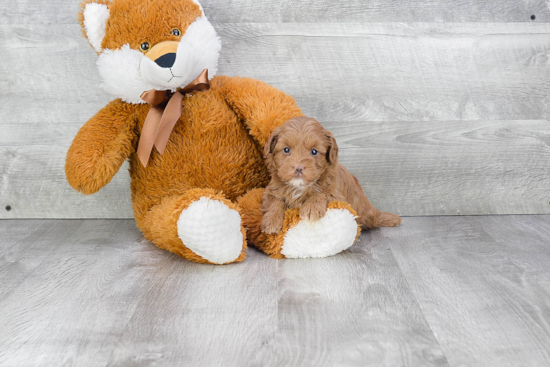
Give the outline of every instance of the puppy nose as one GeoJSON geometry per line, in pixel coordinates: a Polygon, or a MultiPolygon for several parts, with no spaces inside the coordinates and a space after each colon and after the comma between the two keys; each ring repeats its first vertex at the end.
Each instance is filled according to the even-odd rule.
{"type": "Polygon", "coordinates": [[[158,65],[163,68],[170,68],[174,65],[176,58],[176,53],[168,53],[156,59],[155,62],[158,65]]]}
{"type": "Polygon", "coordinates": [[[295,173],[302,174],[304,169],[305,168],[301,166],[297,166],[295,169],[295,173]]]}

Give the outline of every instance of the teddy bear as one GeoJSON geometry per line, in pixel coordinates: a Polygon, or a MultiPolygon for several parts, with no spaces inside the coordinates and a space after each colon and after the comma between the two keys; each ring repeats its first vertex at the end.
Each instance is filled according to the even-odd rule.
{"type": "Polygon", "coordinates": [[[68,151],[65,168],[67,180],[74,189],[84,194],[93,194],[109,183],[125,160],[129,160],[133,209],[136,224],[146,239],[161,248],[198,263],[225,264],[242,261],[246,258],[247,240],[273,258],[318,257],[333,255],[352,245],[358,234],[355,212],[344,203],[330,203],[325,219],[312,223],[291,211],[287,213],[283,230],[278,235],[264,235],[260,230],[261,213],[260,204],[262,189],[270,180],[262,155],[263,147],[273,130],[291,118],[303,115],[293,98],[259,80],[239,77],[216,76],[221,42],[197,0],[87,0],[82,3],[79,18],[83,33],[98,55],[97,66],[104,90],[116,97],[81,127],[68,151]]]}

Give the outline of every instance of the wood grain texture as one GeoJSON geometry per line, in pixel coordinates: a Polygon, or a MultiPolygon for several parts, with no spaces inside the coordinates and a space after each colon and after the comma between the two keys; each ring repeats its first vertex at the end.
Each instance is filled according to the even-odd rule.
{"type": "Polygon", "coordinates": [[[481,217],[445,217],[407,218],[406,224],[399,231],[385,231],[390,246],[400,267],[419,303],[451,366],[545,366],[550,364],[550,276],[547,269],[550,259],[550,218],[546,216],[540,217],[495,216],[481,217]]]}
{"type": "Polygon", "coordinates": [[[279,261],[278,276],[278,323],[277,332],[272,340],[254,361],[253,365],[264,366],[415,366],[448,366],[446,359],[413,297],[388,246],[379,239],[379,231],[363,233],[359,243],[346,252],[330,258],[289,261],[279,261]]]}
{"type": "Polygon", "coordinates": [[[409,23],[337,24],[221,24],[216,27],[224,42],[224,51],[220,59],[220,72],[231,75],[245,75],[263,80],[295,96],[305,113],[324,121],[435,121],[474,120],[547,119],[549,115],[550,73],[548,58],[550,51],[550,24],[409,23]]]}
{"type": "Polygon", "coordinates": [[[313,2],[305,0],[284,0],[274,1],[264,0],[256,1],[252,0],[232,1],[228,7],[215,0],[202,0],[202,4],[208,17],[217,22],[249,22],[253,23],[264,22],[309,22],[313,23],[324,22],[477,22],[523,22],[530,21],[531,15],[536,14],[536,21],[547,22],[550,18],[550,6],[543,0],[529,0],[521,2],[516,2],[508,0],[502,1],[449,0],[419,1],[408,0],[396,1],[373,0],[369,1],[355,0],[348,1],[318,0],[313,2]]]}
{"type": "MultiPolygon", "coordinates": [[[[548,104],[550,73],[548,66],[550,24],[445,24],[427,23],[321,24],[215,24],[224,44],[220,60],[220,74],[248,76],[265,81],[294,96],[306,113],[324,121],[416,121],[542,119],[550,117],[548,104]]],[[[0,82],[7,92],[1,96],[7,103],[1,117],[13,123],[57,122],[67,129],[65,118],[85,119],[93,114],[111,98],[99,88],[100,81],[95,65],[96,55],[81,36],[78,25],[35,26],[32,30],[19,26],[0,26],[0,38],[9,51],[2,59],[3,72],[0,82]],[[36,103],[23,110],[22,96],[35,95],[36,103]]]]}
{"type": "MultiPolygon", "coordinates": [[[[199,265],[184,261],[139,239],[132,221],[44,221],[39,223],[65,235],[66,239],[48,247],[50,252],[17,289],[0,302],[0,366],[53,365],[76,366],[138,366],[149,365],[176,366],[330,366],[334,365],[359,366],[448,366],[442,353],[387,246],[371,244],[371,236],[366,234],[354,250],[333,258],[314,260],[276,261],[251,248],[246,262],[225,266],[199,265]],[[78,228],[70,230],[68,224],[78,228]]],[[[19,234],[25,226],[32,228],[34,221],[0,221],[0,233],[19,234]]],[[[12,237],[0,246],[12,247],[17,241],[20,248],[33,248],[42,241],[36,236],[21,239],[12,237]]]]}
{"type": "Polygon", "coordinates": [[[84,38],[78,35],[78,25],[65,26],[53,25],[31,28],[23,26],[15,27],[1,25],[0,30],[0,40],[6,43],[9,51],[0,58],[0,100],[3,106],[0,111],[0,218],[131,218],[132,214],[127,164],[123,165],[121,174],[117,175],[109,185],[92,197],[86,197],[74,191],[66,182],[64,170],[66,152],[80,127],[112,98],[99,90],[100,81],[95,64],[97,57],[84,38]],[[4,209],[8,204],[12,208],[9,212],[4,209]]]}
{"type": "Polygon", "coordinates": [[[76,220],[64,221],[0,220],[0,355],[0,366],[166,366],[430,366],[471,367],[542,366],[550,365],[550,275],[547,268],[550,261],[550,216],[462,216],[405,218],[402,227],[378,229],[362,233],[360,242],[347,251],[328,259],[274,260],[250,248],[246,262],[224,266],[199,265],[187,262],[142,240],[132,220],[76,220]]]}
{"type": "MultiPolygon", "coordinates": [[[[490,0],[486,1],[466,0],[444,0],[422,1],[405,0],[395,1],[373,0],[369,1],[355,0],[317,0],[313,2],[306,0],[242,0],[236,1],[202,0],[201,3],[207,16],[215,22],[243,22],[260,23],[269,22],[273,23],[284,22],[380,22],[529,22],[531,15],[536,15],[536,22],[547,22],[550,18],[550,7],[545,0],[525,0],[520,2],[512,0],[490,0]]],[[[49,6],[45,9],[42,3],[30,0],[20,0],[16,1],[2,0],[0,4],[0,21],[4,24],[28,24],[73,23],[78,7],[78,0],[54,0],[48,1],[49,6]]]]}
{"type": "MultiPolygon", "coordinates": [[[[44,233],[58,232],[59,243],[46,244],[38,235],[40,228],[32,236],[17,238],[17,242],[10,243],[2,242],[1,247],[21,246],[18,264],[25,265],[24,259],[34,254],[42,257],[42,262],[31,271],[21,283],[0,301],[0,366],[104,366],[114,345],[119,338],[143,293],[142,283],[146,282],[152,271],[160,265],[159,261],[171,255],[156,248],[142,239],[133,221],[67,221],[48,222],[52,228],[44,233]],[[40,245],[46,246],[38,251],[40,245]]],[[[14,221],[1,221],[0,233],[10,232],[14,221]]],[[[32,228],[32,221],[26,221],[28,228],[32,228]]]]}
{"type": "Polygon", "coordinates": [[[337,122],[324,124],[334,133],[339,143],[341,162],[361,180],[366,195],[383,210],[406,215],[471,215],[520,213],[547,213],[550,209],[550,175],[546,166],[550,159],[550,123],[545,120],[528,120],[524,121],[447,121],[435,123],[427,122],[356,123],[342,124],[337,122]]]}
{"type": "Polygon", "coordinates": [[[0,303],[10,295],[36,268],[71,235],[78,230],[82,222],[30,220],[31,221],[15,221],[2,223],[0,232],[3,244],[0,248],[0,298],[0,303]]]}
{"type": "MultiPolygon", "coordinates": [[[[550,156],[550,137],[548,120],[528,120],[522,121],[454,121],[435,124],[428,122],[393,122],[389,123],[369,122],[342,124],[338,122],[324,123],[335,135],[340,147],[340,161],[359,178],[367,195],[378,208],[404,215],[424,215],[428,214],[451,215],[461,214],[466,215],[493,213],[498,214],[517,213],[521,214],[546,213],[550,210],[550,178],[547,167],[550,156]]],[[[113,181],[96,196],[84,197],[74,192],[66,183],[63,171],[64,153],[59,153],[57,165],[61,169],[42,172],[42,180],[20,182],[14,174],[6,178],[7,183],[15,181],[16,185],[5,185],[4,196],[12,199],[4,203],[14,207],[10,212],[3,211],[1,216],[60,217],[85,216],[126,217],[131,216],[128,178],[125,166],[113,181]],[[41,192],[51,192],[50,196],[38,197],[41,192]]],[[[32,146],[18,149],[6,162],[20,175],[31,178],[45,166],[53,164],[48,160],[50,149],[32,146]]]]}
{"type": "Polygon", "coordinates": [[[223,266],[194,264],[174,257],[157,269],[145,286],[146,294],[141,300],[123,335],[116,344],[107,366],[137,366],[148,365],[171,366],[183,365],[190,366],[246,366],[271,338],[276,328],[277,316],[277,261],[251,249],[245,262],[223,266]]]}
{"type": "MultiPolygon", "coordinates": [[[[215,25],[224,43],[220,60],[220,74],[249,76],[263,80],[294,96],[307,114],[315,117],[336,133],[342,148],[341,159],[360,179],[372,201],[380,207],[403,215],[549,213],[548,194],[548,173],[542,168],[548,157],[548,135],[545,128],[550,114],[549,24],[460,23],[278,24],[220,24],[215,25]]],[[[128,218],[132,216],[126,165],[100,194],[89,197],[78,195],[66,183],[63,168],[66,151],[78,129],[111,98],[98,88],[100,82],[95,65],[96,55],[82,37],[77,24],[0,25],[0,40],[7,48],[0,60],[0,121],[0,218],[128,218]],[[11,211],[2,210],[8,205],[12,207],[11,211]]]]}

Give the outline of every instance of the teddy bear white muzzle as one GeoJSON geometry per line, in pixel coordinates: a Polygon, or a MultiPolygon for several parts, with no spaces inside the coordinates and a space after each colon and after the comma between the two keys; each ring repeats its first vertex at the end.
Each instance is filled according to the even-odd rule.
{"type": "Polygon", "coordinates": [[[173,89],[181,86],[183,82],[189,78],[194,66],[195,60],[183,56],[180,47],[181,42],[169,41],[165,41],[157,44],[146,53],[140,64],[140,68],[143,79],[148,82],[159,86],[162,88],[173,89]]]}

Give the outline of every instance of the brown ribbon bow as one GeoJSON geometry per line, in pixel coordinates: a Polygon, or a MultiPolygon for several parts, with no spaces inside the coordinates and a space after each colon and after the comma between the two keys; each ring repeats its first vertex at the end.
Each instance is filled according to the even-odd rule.
{"type": "Polygon", "coordinates": [[[195,91],[204,91],[210,89],[210,85],[208,79],[208,69],[204,69],[198,77],[182,89],[178,89],[174,94],[169,91],[158,91],[154,89],[143,93],[140,98],[152,106],[147,115],[143,127],[137,150],[137,154],[143,166],[146,167],[154,144],[160,154],[163,154],[173,128],[181,116],[182,112],[182,101],[185,94],[195,91]]]}

